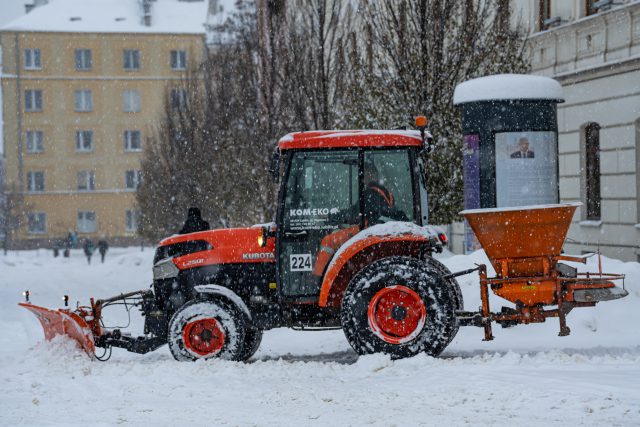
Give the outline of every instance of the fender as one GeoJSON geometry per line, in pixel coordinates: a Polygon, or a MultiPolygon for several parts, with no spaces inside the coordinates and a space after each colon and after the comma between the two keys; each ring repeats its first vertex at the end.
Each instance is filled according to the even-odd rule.
{"type": "Polygon", "coordinates": [[[358,233],[340,247],[327,268],[321,286],[319,301],[319,307],[339,307],[346,288],[352,277],[364,267],[374,261],[389,256],[404,255],[419,258],[426,248],[430,247],[438,242],[437,234],[429,227],[421,227],[413,223],[399,222],[390,222],[373,226],[358,233]]]}
{"type": "Polygon", "coordinates": [[[199,293],[203,294],[216,295],[221,296],[227,299],[234,304],[246,314],[249,320],[253,320],[252,319],[251,313],[248,307],[242,299],[234,292],[228,288],[219,285],[211,284],[204,285],[196,285],[193,289],[199,293]]]}

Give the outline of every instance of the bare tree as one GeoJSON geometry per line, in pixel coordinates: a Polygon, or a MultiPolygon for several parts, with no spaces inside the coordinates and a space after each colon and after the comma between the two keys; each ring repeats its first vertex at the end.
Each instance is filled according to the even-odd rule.
{"type": "Polygon", "coordinates": [[[353,11],[348,0],[302,0],[296,8],[291,8],[288,19],[289,25],[286,53],[282,59],[285,64],[285,91],[289,105],[293,108],[293,124],[297,130],[320,129],[331,129],[340,125],[341,118],[348,106],[344,105],[346,87],[350,73],[350,63],[347,59],[349,45],[348,40],[352,29],[353,11]]]}
{"type": "MultiPolygon", "coordinates": [[[[245,5],[247,9],[255,8],[256,44],[252,47],[257,58],[255,70],[257,79],[257,100],[259,108],[258,122],[264,139],[268,140],[276,137],[289,127],[283,109],[287,107],[284,103],[283,82],[285,78],[285,65],[287,50],[286,44],[288,23],[287,18],[287,0],[256,0],[245,5]]],[[[235,31],[246,34],[248,29],[236,26],[235,31]]],[[[247,19],[241,20],[236,16],[235,22],[239,21],[240,25],[247,24],[247,19]]]]}
{"type": "Polygon", "coordinates": [[[29,206],[25,203],[23,195],[15,185],[6,185],[4,181],[0,181],[0,228],[4,236],[4,240],[3,247],[5,256],[12,245],[15,232],[21,227],[23,219],[28,216],[29,206]]]}
{"type": "Polygon", "coordinates": [[[358,44],[360,53],[351,57],[357,66],[350,83],[351,126],[358,127],[386,128],[408,123],[417,114],[426,114],[430,120],[436,143],[436,152],[430,157],[427,180],[430,192],[431,222],[445,223],[454,220],[462,206],[462,152],[459,116],[452,104],[453,92],[457,84],[470,78],[502,72],[526,72],[526,63],[523,59],[524,37],[517,32],[509,30],[509,6],[502,0],[471,1],[445,0],[379,0],[374,2],[361,0],[359,16],[363,16],[358,33],[362,36],[358,44]]]}
{"type": "Polygon", "coordinates": [[[232,22],[226,23],[229,36],[226,43],[216,47],[210,54],[208,59],[184,79],[179,87],[168,88],[163,118],[154,136],[148,140],[142,163],[143,181],[137,193],[137,200],[142,213],[140,232],[146,237],[155,239],[177,231],[184,220],[188,206],[198,206],[213,226],[243,225],[270,220],[274,207],[271,181],[268,175],[268,162],[273,142],[265,139],[259,116],[260,108],[257,70],[255,59],[257,48],[257,35],[255,29],[255,14],[249,11],[238,15],[232,22]]]}

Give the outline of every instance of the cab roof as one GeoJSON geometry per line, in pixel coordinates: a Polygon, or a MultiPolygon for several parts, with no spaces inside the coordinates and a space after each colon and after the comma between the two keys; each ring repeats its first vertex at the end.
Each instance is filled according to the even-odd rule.
{"type": "Polygon", "coordinates": [[[297,132],[288,134],[281,138],[278,143],[279,150],[300,149],[335,148],[374,147],[418,147],[422,146],[422,139],[419,131],[411,130],[331,130],[327,131],[319,131],[297,132]]]}

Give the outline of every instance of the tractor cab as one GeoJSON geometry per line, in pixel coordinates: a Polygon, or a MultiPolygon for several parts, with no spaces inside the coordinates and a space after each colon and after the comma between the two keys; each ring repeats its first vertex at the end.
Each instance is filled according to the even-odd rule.
{"type": "Polygon", "coordinates": [[[282,300],[313,304],[318,301],[325,273],[341,247],[361,231],[375,225],[396,221],[409,222],[420,226],[427,223],[427,195],[424,179],[424,167],[419,154],[425,148],[421,131],[332,131],[291,133],[282,138],[278,145],[278,153],[283,169],[278,202],[276,241],[277,279],[282,300]]]}

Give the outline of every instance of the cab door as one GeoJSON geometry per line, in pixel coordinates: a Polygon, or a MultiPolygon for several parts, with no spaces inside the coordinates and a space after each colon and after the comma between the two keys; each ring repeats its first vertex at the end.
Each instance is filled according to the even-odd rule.
{"type": "Polygon", "coordinates": [[[360,174],[358,150],[295,151],[291,156],[290,163],[280,202],[277,249],[278,259],[278,275],[281,295],[286,299],[313,302],[319,297],[321,281],[326,265],[317,262],[321,243],[328,235],[340,235],[343,239],[358,232],[361,217],[359,203],[360,174]]]}

